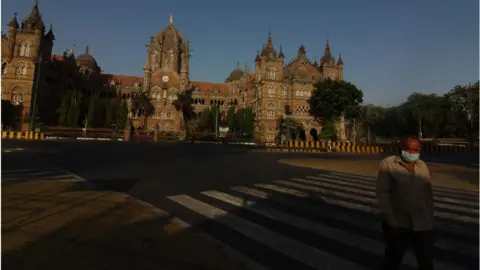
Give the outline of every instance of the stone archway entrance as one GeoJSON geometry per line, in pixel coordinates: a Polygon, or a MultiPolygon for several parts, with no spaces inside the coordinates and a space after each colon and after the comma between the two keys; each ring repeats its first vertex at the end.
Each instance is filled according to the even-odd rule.
{"type": "Polygon", "coordinates": [[[318,131],[314,128],[311,128],[309,134],[310,135],[312,140],[314,141],[318,141],[319,139],[318,135],[318,131]]]}
{"type": "Polygon", "coordinates": [[[299,126],[299,128],[298,126],[296,132],[298,136],[297,137],[298,140],[306,141],[307,138],[305,130],[303,127],[299,126]]]}

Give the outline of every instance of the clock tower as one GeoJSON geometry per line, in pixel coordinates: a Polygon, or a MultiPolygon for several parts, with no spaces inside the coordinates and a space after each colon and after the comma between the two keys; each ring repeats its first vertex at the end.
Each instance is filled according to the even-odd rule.
{"type": "Polygon", "coordinates": [[[158,126],[160,131],[171,132],[180,132],[181,114],[176,111],[172,103],[176,99],[179,92],[184,91],[189,82],[189,70],[190,46],[189,41],[184,39],[173,23],[173,16],[170,15],[169,25],[164,28],[158,33],[156,37],[151,36],[148,48],[148,54],[146,62],[144,66],[144,78],[143,91],[147,93],[155,109],[154,114],[148,118],[147,129],[151,130],[158,126]]]}

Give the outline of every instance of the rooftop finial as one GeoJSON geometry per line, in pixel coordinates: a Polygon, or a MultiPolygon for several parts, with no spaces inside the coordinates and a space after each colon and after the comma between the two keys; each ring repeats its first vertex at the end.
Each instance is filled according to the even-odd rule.
{"type": "Polygon", "coordinates": [[[35,0],[34,3],[35,6],[38,6],[38,0],[35,0]]]}
{"type": "Polygon", "coordinates": [[[173,16],[171,13],[169,19],[170,24],[173,24],[173,16]]]}
{"type": "Polygon", "coordinates": [[[87,54],[88,56],[89,52],[89,46],[87,45],[85,50],[85,54],[87,54]]]}
{"type": "Polygon", "coordinates": [[[240,67],[240,63],[241,62],[237,61],[237,69],[241,68],[240,67]]]}
{"type": "Polygon", "coordinates": [[[268,34],[270,38],[271,35],[271,25],[269,25],[269,29],[268,34]]]}

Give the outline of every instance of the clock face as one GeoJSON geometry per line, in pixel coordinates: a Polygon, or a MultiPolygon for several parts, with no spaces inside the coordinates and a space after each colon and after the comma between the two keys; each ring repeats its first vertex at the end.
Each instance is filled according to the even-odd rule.
{"type": "Polygon", "coordinates": [[[163,82],[168,82],[169,81],[169,77],[167,76],[163,76],[162,79],[163,82]]]}

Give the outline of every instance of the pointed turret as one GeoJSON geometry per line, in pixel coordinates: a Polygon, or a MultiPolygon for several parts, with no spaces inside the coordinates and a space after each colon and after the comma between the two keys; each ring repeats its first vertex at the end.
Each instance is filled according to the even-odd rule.
{"type": "Polygon", "coordinates": [[[37,0],[35,0],[34,6],[32,10],[28,16],[22,23],[22,29],[31,31],[36,30],[43,32],[45,29],[45,27],[40,14],[37,0]]]}
{"type": "Polygon", "coordinates": [[[284,58],[285,57],[283,52],[282,45],[280,45],[280,50],[278,56],[280,58],[284,58]]]}
{"type": "Polygon", "coordinates": [[[299,57],[301,56],[305,56],[306,54],[306,50],[303,44],[299,47],[298,51],[298,55],[299,57]]]}
{"type": "Polygon", "coordinates": [[[269,30],[267,42],[265,46],[263,48],[261,54],[261,56],[271,57],[274,58],[277,56],[274,47],[273,40],[271,36],[271,32],[269,30]]]}
{"type": "Polygon", "coordinates": [[[55,37],[53,33],[53,27],[51,23],[50,26],[49,30],[45,36],[50,40],[53,40],[51,41],[55,40],[55,37]]]}
{"type": "Polygon", "coordinates": [[[331,54],[329,43],[329,40],[327,40],[326,45],[324,50],[324,54],[321,59],[321,65],[329,64],[333,65],[334,64],[332,55],[331,54]]]}
{"type": "Polygon", "coordinates": [[[255,58],[255,62],[261,61],[261,58],[259,54],[259,50],[257,50],[256,57],[255,58]]]}
{"type": "Polygon", "coordinates": [[[8,24],[9,29],[10,28],[14,28],[17,29],[19,26],[17,18],[17,13],[15,12],[13,17],[8,24]]]}
{"type": "Polygon", "coordinates": [[[340,52],[338,60],[336,65],[339,66],[343,66],[344,65],[341,55],[341,54],[340,52]]]}

